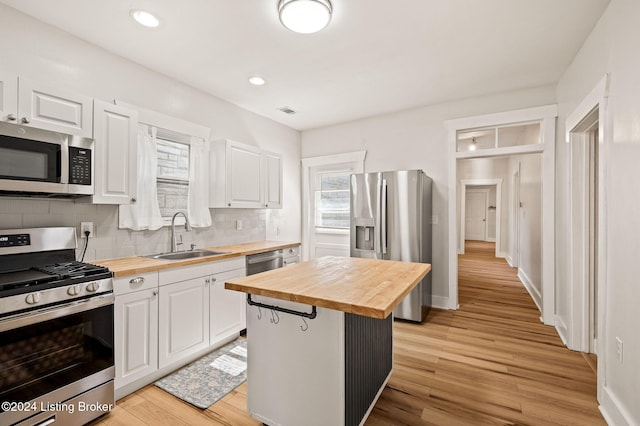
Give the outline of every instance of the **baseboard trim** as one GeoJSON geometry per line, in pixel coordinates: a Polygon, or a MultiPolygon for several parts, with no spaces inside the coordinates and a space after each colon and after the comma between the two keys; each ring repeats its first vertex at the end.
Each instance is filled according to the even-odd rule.
{"type": "Polygon", "coordinates": [[[569,347],[568,342],[568,329],[562,318],[560,316],[556,315],[555,320],[555,327],[557,332],[563,343],[566,347],[569,347]]]}
{"type": "Polygon", "coordinates": [[[496,254],[496,257],[500,258],[504,258],[506,259],[507,254],[504,252],[501,251],[496,254]]]}
{"type": "Polygon", "coordinates": [[[541,306],[542,304],[542,297],[540,291],[534,287],[532,282],[522,268],[518,268],[518,277],[523,284],[525,288],[529,293],[537,306],[540,312],[542,312],[541,306]]]}
{"type": "Polygon", "coordinates": [[[440,309],[449,310],[451,309],[449,305],[449,297],[439,296],[433,295],[432,298],[432,307],[440,309]]]}
{"type": "Polygon", "coordinates": [[[619,400],[611,391],[607,386],[602,389],[601,395],[599,409],[605,420],[609,426],[628,426],[640,424],[639,419],[632,419],[632,417],[619,400]]]}
{"type": "Polygon", "coordinates": [[[511,256],[507,254],[505,257],[505,259],[509,265],[509,266],[513,268],[514,267],[513,260],[511,256]]]}

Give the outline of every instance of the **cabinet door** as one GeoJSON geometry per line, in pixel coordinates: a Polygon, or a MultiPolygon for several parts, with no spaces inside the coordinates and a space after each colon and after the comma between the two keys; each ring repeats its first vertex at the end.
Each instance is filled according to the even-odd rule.
{"type": "Polygon", "coordinates": [[[115,302],[115,387],[120,388],[157,370],[158,366],[158,289],[149,289],[117,296],[115,302]]]}
{"type": "Polygon", "coordinates": [[[159,322],[159,369],[209,346],[209,287],[207,282],[208,278],[197,278],[160,287],[159,322]]]}
{"type": "Polygon", "coordinates": [[[17,76],[9,74],[0,73],[0,121],[4,121],[14,123],[17,121],[17,100],[18,88],[17,83],[18,81],[17,76]]]}
{"type": "Polygon", "coordinates": [[[137,128],[138,120],[136,111],[96,100],[94,110],[95,132],[95,169],[94,173],[95,179],[93,203],[102,204],[128,204],[135,200],[137,189],[137,128]]]}
{"type": "Polygon", "coordinates": [[[282,159],[280,155],[271,153],[263,153],[264,165],[264,170],[265,176],[264,180],[265,192],[265,207],[270,208],[282,208],[282,159]]]}
{"type": "Polygon", "coordinates": [[[48,130],[89,138],[93,138],[92,107],[92,99],[88,97],[38,83],[37,84],[27,79],[20,78],[18,84],[19,88],[18,117],[18,123],[48,130]]]}
{"type": "Polygon", "coordinates": [[[253,208],[258,208],[263,207],[262,165],[260,149],[234,142],[228,141],[226,149],[226,163],[227,179],[226,183],[227,207],[253,208]]]}
{"type": "Polygon", "coordinates": [[[210,331],[210,343],[212,345],[232,335],[237,334],[246,327],[246,297],[245,293],[225,289],[224,286],[226,281],[231,279],[245,276],[245,268],[222,273],[212,276],[212,280],[210,296],[210,314],[211,318],[210,331]]]}

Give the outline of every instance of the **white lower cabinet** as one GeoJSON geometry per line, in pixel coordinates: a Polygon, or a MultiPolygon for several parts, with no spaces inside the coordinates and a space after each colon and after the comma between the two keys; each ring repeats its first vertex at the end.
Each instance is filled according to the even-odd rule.
{"type": "Polygon", "coordinates": [[[158,272],[114,279],[115,305],[114,323],[115,343],[115,388],[121,388],[158,371],[158,272]]]}
{"type": "Polygon", "coordinates": [[[210,298],[210,342],[222,341],[246,328],[246,297],[245,293],[225,289],[224,287],[226,280],[246,276],[244,268],[218,274],[211,277],[210,298]]]}
{"type": "Polygon", "coordinates": [[[184,267],[178,267],[140,275],[114,279],[115,305],[115,336],[116,398],[120,398],[158,379],[229,341],[246,327],[246,306],[244,293],[227,290],[223,287],[227,280],[246,275],[245,256],[184,267]]]}
{"type": "Polygon", "coordinates": [[[174,362],[209,346],[209,286],[206,278],[198,278],[160,287],[159,326],[159,367],[162,368],[174,362]]]}
{"type": "Polygon", "coordinates": [[[116,297],[115,305],[116,317],[115,335],[116,345],[116,387],[122,387],[158,370],[158,320],[158,289],[135,292],[116,297]]]}

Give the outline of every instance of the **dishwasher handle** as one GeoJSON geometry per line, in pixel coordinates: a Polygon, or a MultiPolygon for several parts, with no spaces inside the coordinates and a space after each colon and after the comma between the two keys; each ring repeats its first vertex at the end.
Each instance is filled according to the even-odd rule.
{"type": "Polygon", "coordinates": [[[278,259],[279,258],[283,258],[283,254],[277,254],[273,255],[264,257],[258,257],[252,258],[254,257],[247,257],[247,264],[251,264],[249,265],[263,263],[278,259]]]}

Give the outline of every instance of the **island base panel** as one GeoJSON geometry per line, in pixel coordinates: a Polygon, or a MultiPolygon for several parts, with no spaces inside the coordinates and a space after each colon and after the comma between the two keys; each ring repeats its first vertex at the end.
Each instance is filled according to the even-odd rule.
{"type": "Polygon", "coordinates": [[[386,383],[393,364],[392,337],[393,323],[391,314],[385,320],[345,313],[345,425],[358,425],[369,412],[373,402],[377,399],[380,390],[386,383]]]}
{"type": "MultiPolygon", "coordinates": [[[[392,317],[382,320],[320,308],[315,319],[306,319],[308,329],[304,332],[305,325],[300,317],[280,312],[275,318],[270,310],[248,305],[247,312],[248,364],[247,397],[247,408],[251,416],[271,426],[357,425],[363,423],[389,377],[392,365],[392,317]]],[[[310,306],[259,296],[254,298],[266,303],[301,311],[309,311],[310,306]]]]}

